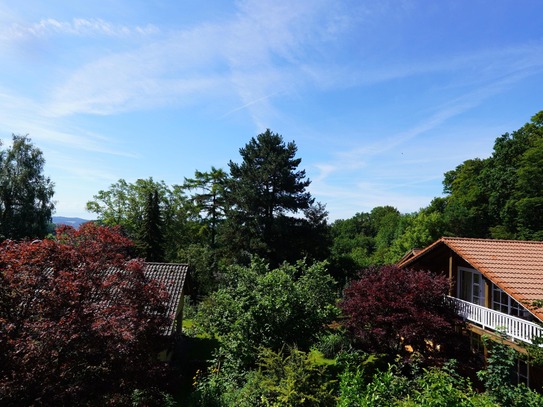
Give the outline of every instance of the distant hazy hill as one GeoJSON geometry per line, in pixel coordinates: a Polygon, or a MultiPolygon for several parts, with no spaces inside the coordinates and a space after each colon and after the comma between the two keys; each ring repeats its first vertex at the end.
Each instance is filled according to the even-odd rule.
{"type": "Polygon", "coordinates": [[[56,225],[64,225],[73,226],[74,228],[78,228],[81,224],[91,221],[84,219],[75,217],[71,217],[53,216],[52,218],[52,222],[56,225]]]}

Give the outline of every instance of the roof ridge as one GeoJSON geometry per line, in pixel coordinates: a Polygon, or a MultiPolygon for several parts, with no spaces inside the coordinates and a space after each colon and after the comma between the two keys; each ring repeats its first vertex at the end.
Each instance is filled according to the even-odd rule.
{"type": "Polygon", "coordinates": [[[448,237],[444,236],[439,239],[440,240],[454,240],[475,241],[496,242],[522,243],[527,244],[543,244],[543,241],[533,240],[526,240],[504,239],[482,238],[459,237],[448,237]]]}
{"type": "Polygon", "coordinates": [[[145,261],[144,264],[147,265],[178,265],[187,266],[190,264],[186,263],[166,262],[149,262],[145,261]]]}

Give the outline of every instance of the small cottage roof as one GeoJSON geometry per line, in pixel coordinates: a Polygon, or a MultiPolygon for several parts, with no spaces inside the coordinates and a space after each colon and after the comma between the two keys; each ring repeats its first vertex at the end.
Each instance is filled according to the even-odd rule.
{"type": "MultiPolygon", "coordinates": [[[[173,263],[145,262],[143,270],[144,276],[149,279],[153,279],[163,286],[168,294],[168,302],[166,308],[166,315],[172,319],[170,324],[163,333],[166,336],[172,335],[175,330],[175,326],[177,314],[180,308],[180,304],[187,281],[189,267],[187,264],[173,263]]],[[[120,269],[113,267],[105,270],[105,274],[122,272],[120,269]]]]}
{"type": "MultiPolygon", "coordinates": [[[[146,262],[144,266],[144,273],[147,278],[151,278],[156,280],[163,285],[169,295],[169,299],[167,307],[167,311],[168,315],[175,317],[179,308],[188,274],[188,264],[172,263],[166,263],[146,262]]],[[[174,320],[166,333],[168,335],[173,333],[175,320],[174,320]]]]}

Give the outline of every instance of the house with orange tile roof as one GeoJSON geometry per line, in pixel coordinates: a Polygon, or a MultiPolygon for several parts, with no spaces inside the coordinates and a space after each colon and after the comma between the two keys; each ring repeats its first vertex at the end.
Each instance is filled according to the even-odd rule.
{"type": "MultiPolygon", "coordinates": [[[[543,256],[543,242],[443,237],[424,249],[410,252],[399,261],[398,267],[425,270],[447,275],[451,282],[450,290],[448,299],[457,311],[458,315],[466,321],[473,344],[479,346],[481,335],[486,334],[492,336],[504,332],[507,336],[507,343],[523,353],[522,344],[531,344],[536,337],[543,336],[543,256]]],[[[541,368],[531,366],[519,360],[518,380],[540,387],[543,383],[543,372],[541,368]]]]}

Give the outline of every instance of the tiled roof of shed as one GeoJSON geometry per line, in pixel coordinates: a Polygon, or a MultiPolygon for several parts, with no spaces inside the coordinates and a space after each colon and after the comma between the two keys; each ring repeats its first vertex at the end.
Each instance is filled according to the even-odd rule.
{"type": "MultiPolygon", "coordinates": [[[[414,256],[400,263],[400,267],[406,267],[429,252],[442,245],[446,245],[483,274],[490,280],[516,300],[522,304],[529,305],[535,300],[543,300],[543,241],[522,241],[464,238],[443,237],[414,256]]],[[[543,321],[543,309],[531,310],[539,319],[543,321]]]]}
{"type": "MultiPolygon", "coordinates": [[[[167,316],[173,318],[171,323],[164,333],[166,336],[171,335],[175,329],[175,319],[176,315],[187,279],[189,266],[187,264],[175,263],[144,262],[144,273],[145,277],[154,279],[164,286],[168,294],[167,316]]],[[[104,270],[104,274],[116,273],[122,270],[113,267],[108,269],[104,270]]],[[[51,277],[53,270],[49,268],[45,268],[45,273],[51,277]]]]}
{"type": "MultiPolygon", "coordinates": [[[[146,262],[144,269],[144,273],[146,277],[156,279],[159,283],[163,284],[169,295],[169,300],[167,310],[169,316],[175,317],[181,298],[184,286],[187,278],[188,270],[188,264],[168,263],[160,263],[146,262]]],[[[168,335],[174,332],[174,320],[166,333],[168,335]]]]}

